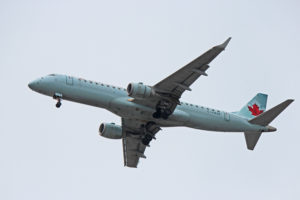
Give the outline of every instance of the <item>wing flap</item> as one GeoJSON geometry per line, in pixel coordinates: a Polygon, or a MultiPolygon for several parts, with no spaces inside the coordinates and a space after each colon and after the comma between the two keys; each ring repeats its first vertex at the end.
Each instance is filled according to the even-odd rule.
{"type": "Polygon", "coordinates": [[[147,127],[148,131],[154,136],[160,129],[159,127],[154,125],[155,124],[147,123],[149,127],[142,122],[137,120],[133,120],[127,119],[122,118],[122,129],[123,135],[122,142],[123,146],[124,166],[136,168],[139,162],[140,157],[141,158],[146,158],[145,154],[144,153],[148,145],[143,144],[142,140],[143,140],[145,133],[144,134],[144,129],[140,127],[147,127]]]}

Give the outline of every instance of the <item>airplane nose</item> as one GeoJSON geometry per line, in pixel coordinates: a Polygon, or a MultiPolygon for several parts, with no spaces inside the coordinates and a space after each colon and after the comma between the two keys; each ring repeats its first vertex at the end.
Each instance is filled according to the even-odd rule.
{"type": "Polygon", "coordinates": [[[33,87],[34,83],[32,82],[31,81],[28,85],[29,88],[32,89],[33,89],[33,87]]]}
{"type": "Polygon", "coordinates": [[[37,90],[38,82],[39,81],[35,80],[31,82],[28,84],[28,86],[29,88],[35,91],[37,90]]]}

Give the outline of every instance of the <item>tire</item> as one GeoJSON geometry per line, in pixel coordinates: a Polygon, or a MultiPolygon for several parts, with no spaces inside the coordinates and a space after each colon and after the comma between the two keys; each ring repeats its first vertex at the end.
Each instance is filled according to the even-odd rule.
{"type": "Polygon", "coordinates": [[[154,112],[156,113],[153,113],[152,117],[153,115],[153,118],[159,119],[161,116],[162,115],[158,112],[154,112]]]}
{"type": "Polygon", "coordinates": [[[142,143],[145,145],[149,145],[150,141],[151,143],[152,137],[152,136],[148,134],[147,133],[143,139],[142,138],[142,143]]]}
{"type": "Polygon", "coordinates": [[[61,104],[61,102],[57,102],[56,107],[59,108],[60,108],[61,104]]]}
{"type": "Polygon", "coordinates": [[[168,119],[168,114],[166,113],[162,113],[161,116],[163,119],[168,119]]]}

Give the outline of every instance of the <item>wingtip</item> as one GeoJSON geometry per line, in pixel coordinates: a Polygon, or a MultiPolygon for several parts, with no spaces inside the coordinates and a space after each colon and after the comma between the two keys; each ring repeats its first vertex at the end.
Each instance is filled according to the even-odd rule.
{"type": "Polygon", "coordinates": [[[289,99],[285,101],[288,102],[290,104],[296,99],[289,99]]]}
{"type": "Polygon", "coordinates": [[[229,42],[230,42],[231,38],[230,36],[225,42],[218,46],[220,48],[225,49],[229,42]]]}

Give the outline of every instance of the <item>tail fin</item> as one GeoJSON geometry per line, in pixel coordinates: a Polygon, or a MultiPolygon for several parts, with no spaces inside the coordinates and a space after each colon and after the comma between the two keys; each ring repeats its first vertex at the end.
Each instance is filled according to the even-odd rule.
{"type": "Polygon", "coordinates": [[[235,113],[241,116],[245,117],[249,119],[251,119],[259,115],[265,111],[266,109],[267,99],[268,95],[260,93],[258,93],[255,97],[250,100],[239,112],[237,112],[235,113]]]}
{"type": "MultiPolygon", "coordinates": [[[[263,126],[267,126],[270,123],[284,110],[295,100],[289,99],[263,113],[260,115],[248,121],[251,123],[263,126]]],[[[258,141],[260,137],[262,132],[245,132],[244,134],[245,136],[247,147],[249,150],[253,150],[258,141]]],[[[269,126],[269,131],[276,131],[276,128],[269,126]]]]}

